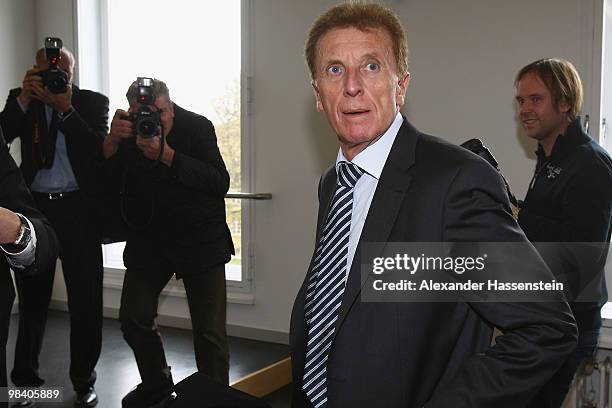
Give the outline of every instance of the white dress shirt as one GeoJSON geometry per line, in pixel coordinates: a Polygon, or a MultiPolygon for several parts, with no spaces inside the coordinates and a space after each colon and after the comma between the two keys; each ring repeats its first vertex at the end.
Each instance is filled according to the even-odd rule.
{"type": "MultiPolygon", "coordinates": [[[[38,169],[29,189],[34,192],[51,193],[69,192],[78,191],[79,187],[68,157],[65,134],[58,129],[53,163],[51,168],[46,168],[38,169]]],[[[52,120],[53,110],[50,106],[45,104],[45,109],[47,121],[47,126],[50,126],[52,120]]],[[[27,113],[27,108],[22,105],[18,98],[17,102],[24,113],[27,113]]],[[[74,113],[74,109],[59,121],[61,122],[65,120],[74,113]]]]}
{"type": "MultiPolygon", "coordinates": [[[[355,252],[380,177],[392,146],[403,121],[402,115],[398,112],[394,120],[391,125],[383,135],[374,143],[370,145],[353,158],[352,163],[360,167],[364,172],[354,187],[353,204],[352,210],[346,271],[347,275],[350,271],[355,252]]],[[[336,171],[338,171],[338,166],[341,161],[349,162],[340,148],[336,162],[336,171]]]]}
{"type": "Polygon", "coordinates": [[[37,243],[36,232],[32,223],[24,216],[26,218],[31,234],[30,239],[25,248],[21,251],[17,253],[12,253],[8,251],[1,245],[0,248],[4,253],[8,262],[13,269],[25,269],[25,267],[29,266],[35,261],[36,243],[37,243]]]}

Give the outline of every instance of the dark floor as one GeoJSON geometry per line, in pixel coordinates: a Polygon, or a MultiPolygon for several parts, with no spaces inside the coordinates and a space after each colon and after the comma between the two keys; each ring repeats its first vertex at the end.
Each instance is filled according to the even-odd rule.
{"type": "MultiPolygon", "coordinates": [[[[123,340],[118,321],[105,318],[104,325],[102,354],[96,369],[98,377],[96,388],[100,401],[98,408],[118,408],[123,395],[140,382],[138,371],[131,350],[123,340]]],[[[41,359],[40,375],[46,380],[45,386],[62,386],[64,393],[64,402],[60,404],[45,403],[41,404],[44,408],[71,407],[74,400],[73,390],[68,377],[69,355],[68,339],[69,331],[68,313],[50,310],[41,359]]],[[[230,383],[242,377],[288,356],[289,346],[237,338],[230,338],[230,383]]],[[[168,362],[171,366],[174,380],[178,382],[196,371],[191,334],[189,330],[161,327],[168,362]]],[[[275,408],[285,408],[290,406],[290,385],[264,398],[275,408]]],[[[7,347],[7,357],[9,372],[13,356],[18,321],[16,314],[11,321],[9,339],[7,347]]]]}

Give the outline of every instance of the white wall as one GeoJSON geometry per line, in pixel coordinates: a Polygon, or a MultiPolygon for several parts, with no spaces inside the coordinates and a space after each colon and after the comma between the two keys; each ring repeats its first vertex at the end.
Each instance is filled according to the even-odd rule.
{"type": "MultiPolygon", "coordinates": [[[[15,1],[11,0],[0,0],[0,53],[3,57],[0,72],[0,99],[3,106],[10,89],[20,86],[25,73],[34,63],[34,56],[36,48],[34,34],[34,0],[15,1]]],[[[20,158],[18,141],[11,146],[11,151],[19,163],[20,158]]]]}
{"type": "MultiPolygon", "coordinates": [[[[586,31],[592,33],[592,16],[582,17],[590,1],[578,0],[519,0],[511,2],[480,0],[448,1],[441,2],[396,0],[390,2],[406,24],[411,52],[412,83],[409,90],[407,112],[418,128],[457,143],[476,137],[482,139],[496,157],[517,197],[523,198],[532,173],[535,143],[522,135],[515,117],[513,80],[521,67],[539,58],[554,57],[567,58],[575,64],[583,79],[586,93],[591,87],[592,61],[585,56],[584,37],[586,31]],[[582,22],[590,18],[589,27],[581,27],[582,22]]],[[[592,118],[598,114],[589,108],[591,95],[587,94],[585,110],[592,118]]]]}
{"type": "MultiPolygon", "coordinates": [[[[533,155],[535,144],[521,135],[515,118],[513,79],[520,67],[540,57],[555,56],[571,59],[582,74],[587,91],[597,86],[593,81],[592,38],[595,16],[591,11],[596,0],[518,0],[511,2],[483,0],[388,0],[406,25],[411,53],[412,78],[406,111],[411,121],[420,129],[458,143],[473,137],[481,138],[497,158],[517,196],[523,197],[534,166],[533,155]]],[[[229,324],[287,333],[292,302],[303,279],[312,250],[317,203],[316,190],[319,175],[334,159],[338,147],[324,117],[316,112],[302,51],[307,30],[317,15],[332,5],[335,1],[256,0],[254,4],[253,41],[254,46],[253,162],[255,192],[272,192],[274,199],[254,203],[254,271],[255,305],[229,304],[229,324]]],[[[61,36],[68,47],[74,48],[72,0],[36,0],[36,38],[52,34],[61,36]]],[[[189,316],[182,298],[163,301],[159,314],[189,316]]],[[[111,294],[106,291],[107,305],[115,306],[118,299],[116,291],[111,294]]],[[[587,94],[587,109],[593,109],[592,95],[587,94]]],[[[56,291],[53,298],[63,300],[63,293],[56,291]]]]}
{"type": "Polygon", "coordinates": [[[3,102],[8,93],[8,90],[21,85],[22,80],[27,69],[31,68],[34,63],[35,42],[34,35],[34,0],[28,0],[19,1],[9,0],[0,0],[0,25],[1,29],[0,42],[0,53],[3,57],[0,79],[0,88],[3,102]]]}
{"type": "Polygon", "coordinates": [[[75,52],[75,33],[73,21],[73,0],[34,0],[35,8],[36,22],[35,33],[39,46],[44,46],[43,42],[44,38],[49,36],[61,38],[65,47],[75,52]]]}

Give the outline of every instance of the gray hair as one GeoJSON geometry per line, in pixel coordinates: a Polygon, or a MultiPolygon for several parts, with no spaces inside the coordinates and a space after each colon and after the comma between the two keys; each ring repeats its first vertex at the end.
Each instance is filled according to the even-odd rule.
{"type": "MultiPolygon", "coordinates": [[[[155,100],[157,97],[164,96],[170,101],[169,89],[166,84],[162,81],[157,79],[153,79],[152,90],[152,94],[155,100]]],[[[138,84],[135,80],[130,86],[126,94],[126,97],[130,103],[135,102],[137,98],[138,94],[138,84]]]]}

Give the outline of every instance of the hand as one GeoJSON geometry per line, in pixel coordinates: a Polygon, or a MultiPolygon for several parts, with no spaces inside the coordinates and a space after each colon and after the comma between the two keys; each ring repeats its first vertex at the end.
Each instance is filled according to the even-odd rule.
{"type": "Polygon", "coordinates": [[[42,70],[34,67],[27,71],[22,83],[21,91],[18,97],[19,101],[24,108],[28,107],[31,101],[33,92],[35,86],[38,88],[42,88],[42,78],[36,74],[42,70]]]}
{"type": "Polygon", "coordinates": [[[40,84],[36,83],[33,84],[32,97],[39,100],[53,108],[57,112],[64,113],[69,111],[72,107],[71,101],[72,97],[72,86],[69,84],[66,89],[66,92],[58,94],[51,93],[46,87],[42,87],[42,81],[40,84]]]}
{"type": "Polygon", "coordinates": [[[21,219],[13,212],[3,207],[0,207],[0,244],[12,244],[17,240],[19,233],[21,225],[21,219]]]}
{"type": "Polygon", "coordinates": [[[122,117],[127,116],[129,113],[121,109],[117,109],[113,117],[111,124],[110,132],[105,139],[103,146],[104,155],[107,158],[115,154],[118,149],[121,139],[133,138],[132,130],[133,126],[132,122],[126,119],[122,119],[122,117]]]}
{"type": "MultiPolygon", "coordinates": [[[[161,146],[160,140],[161,140],[159,136],[154,136],[150,138],[144,138],[138,135],[136,140],[136,144],[138,148],[142,151],[145,157],[152,160],[156,160],[158,159],[161,146]]],[[[171,166],[174,157],[175,151],[169,145],[165,144],[163,154],[160,160],[169,167],[171,166]]]]}
{"type": "Polygon", "coordinates": [[[119,143],[121,139],[129,138],[133,137],[132,128],[133,130],[133,125],[131,121],[123,118],[129,115],[129,113],[121,109],[117,109],[113,117],[111,124],[110,132],[108,136],[114,143],[119,143]]]}

